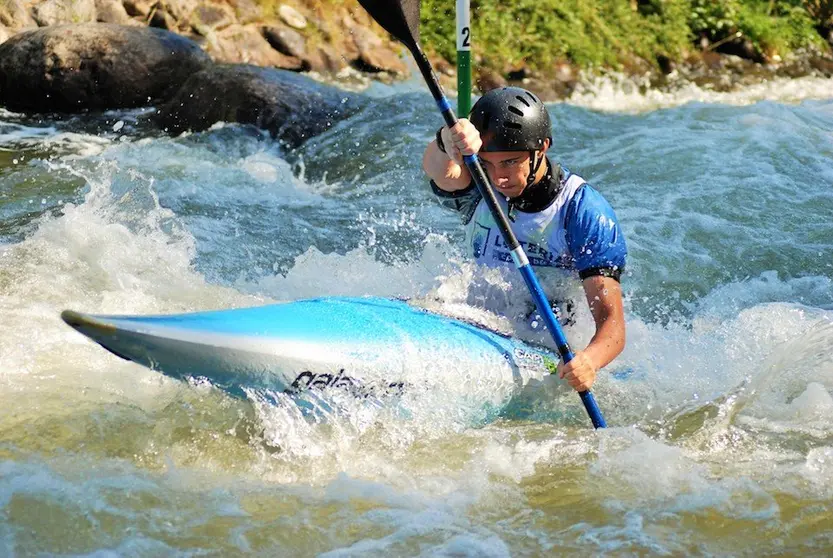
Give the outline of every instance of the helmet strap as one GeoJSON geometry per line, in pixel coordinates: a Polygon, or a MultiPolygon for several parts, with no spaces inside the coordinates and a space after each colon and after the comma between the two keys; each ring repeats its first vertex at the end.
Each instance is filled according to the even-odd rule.
{"type": "Polygon", "coordinates": [[[530,187],[534,184],[536,176],[545,157],[537,158],[537,151],[530,150],[530,172],[527,178],[527,182],[526,187],[530,187]]]}

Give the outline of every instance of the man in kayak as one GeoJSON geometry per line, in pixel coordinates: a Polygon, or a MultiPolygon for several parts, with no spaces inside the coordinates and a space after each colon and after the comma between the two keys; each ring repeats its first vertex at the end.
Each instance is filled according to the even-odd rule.
{"type": "Polygon", "coordinates": [[[425,151],[422,164],[433,190],[443,205],[458,211],[467,227],[467,236],[477,263],[492,267],[512,264],[511,254],[503,242],[498,228],[463,162],[463,155],[477,154],[519,241],[535,267],[563,268],[573,271],[580,278],[595,324],[595,334],[585,349],[576,353],[572,361],[559,367],[560,376],[578,391],[590,389],[599,371],[622,352],[625,342],[625,327],[620,279],[627,253],[624,236],[612,208],[604,198],[581,178],[549,160],[546,154],[552,143],[551,121],[547,109],[535,95],[521,88],[507,87],[490,91],[481,97],[471,110],[470,119],[462,119],[452,128],[442,127],[425,151]]]}

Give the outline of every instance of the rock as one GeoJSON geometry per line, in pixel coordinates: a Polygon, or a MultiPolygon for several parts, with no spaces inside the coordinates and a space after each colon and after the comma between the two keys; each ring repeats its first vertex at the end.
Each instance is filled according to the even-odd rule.
{"type": "Polygon", "coordinates": [[[810,59],[810,64],[812,68],[826,77],[830,77],[833,73],[833,59],[826,58],[821,56],[815,56],[810,59]]]}
{"type": "Polygon", "coordinates": [[[253,0],[228,0],[230,6],[234,9],[238,22],[242,24],[253,23],[262,19],[262,11],[259,5],[253,0]]]}
{"type": "Polygon", "coordinates": [[[523,66],[517,67],[517,66],[512,68],[507,71],[506,76],[508,81],[518,81],[522,82],[530,78],[530,73],[529,69],[523,66]]]}
{"type": "Polygon", "coordinates": [[[745,37],[732,39],[722,44],[715,49],[717,52],[735,56],[758,63],[763,63],[767,61],[765,56],[757,49],[752,41],[745,37]]]}
{"type": "Polygon", "coordinates": [[[167,10],[160,8],[153,10],[149,23],[150,26],[156,28],[176,32],[179,27],[179,23],[167,10]]]}
{"type": "Polygon", "coordinates": [[[475,81],[476,85],[482,94],[494,89],[507,86],[507,80],[497,72],[484,68],[477,70],[475,81]]]}
{"type": "Polygon", "coordinates": [[[295,30],[285,26],[277,25],[267,26],[262,28],[262,32],[264,37],[274,49],[289,56],[293,56],[299,58],[305,58],[307,54],[306,51],[306,42],[303,36],[295,30]]]}
{"type": "Polygon", "coordinates": [[[269,131],[271,135],[293,149],[306,140],[327,130],[334,124],[360,110],[366,103],[364,98],[315,81],[302,75],[286,71],[243,65],[214,65],[194,74],[182,87],[174,98],[161,107],[156,119],[170,133],[176,134],[188,130],[198,131],[207,129],[216,122],[236,122],[250,124],[269,131]]]}
{"type": "Polygon", "coordinates": [[[704,51],[701,55],[702,60],[708,68],[715,70],[723,68],[724,61],[722,57],[717,53],[713,51],[704,51]]]}
{"type": "Polygon", "coordinates": [[[232,25],[226,29],[212,34],[207,38],[208,42],[207,51],[215,61],[223,63],[236,63],[253,64],[259,66],[272,67],[295,70],[303,69],[303,63],[300,59],[282,54],[271,47],[255,26],[232,25]]]}
{"type": "Polygon", "coordinates": [[[0,104],[15,112],[60,112],[69,113],[87,110],[102,110],[145,106],[171,97],[190,75],[209,63],[209,58],[195,43],[183,37],[156,29],[100,23],[63,25],[23,32],[11,38],[0,46],[0,104]]]}
{"type": "Polygon", "coordinates": [[[456,75],[457,70],[455,65],[453,65],[444,58],[440,56],[435,56],[437,57],[432,58],[432,64],[437,74],[439,74],[451,77],[456,75]]]}
{"type": "Polygon", "coordinates": [[[374,72],[388,72],[399,75],[408,75],[407,67],[398,54],[387,48],[383,47],[380,47],[364,51],[360,55],[358,67],[365,71],[374,72]]]}
{"type": "Polygon", "coordinates": [[[223,29],[228,27],[236,22],[236,17],[233,9],[229,5],[210,2],[199,4],[190,15],[190,24],[195,31],[203,35],[207,35],[209,31],[223,29]]]}
{"type": "Polygon", "coordinates": [[[97,21],[105,23],[109,23],[125,25],[132,24],[133,22],[122,3],[117,0],[95,0],[95,4],[97,16],[97,21]]]}
{"type": "Polygon", "coordinates": [[[196,8],[198,4],[198,0],[160,0],[158,5],[160,9],[167,11],[177,22],[186,22],[191,14],[196,8]]]}
{"type": "Polygon", "coordinates": [[[305,17],[293,7],[283,4],[278,8],[278,14],[282,21],[288,25],[297,29],[304,29],[308,23],[305,17]]]}
{"type": "Polygon", "coordinates": [[[554,76],[557,81],[561,83],[572,83],[576,81],[576,76],[574,71],[573,66],[565,62],[560,63],[556,64],[554,76]]]}
{"type": "Polygon", "coordinates": [[[0,3],[0,23],[6,27],[13,29],[21,29],[37,27],[37,22],[35,21],[23,0],[6,0],[0,3]]]}
{"type": "Polygon", "coordinates": [[[309,50],[305,60],[313,71],[328,73],[337,73],[348,66],[348,60],[334,48],[330,45],[325,43],[309,50]]]}
{"type": "Polygon", "coordinates": [[[544,102],[552,102],[561,99],[569,98],[575,90],[577,83],[576,81],[566,82],[555,81],[547,84],[546,94],[541,97],[544,102]]]}
{"type": "Polygon", "coordinates": [[[147,18],[156,4],[157,4],[157,0],[124,0],[123,5],[129,16],[147,18]]]}
{"type": "Polygon", "coordinates": [[[33,10],[33,16],[38,25],[43,27],[57,25],[67,23],[80,23],[95,22],[97,18],[96,11],[95,0],[48,0],[35,6],[33,10]]]}
{"type": "Polygon", "coordinates": [[[364,71],[377,72],[385,71],[397,74],[404,75],[408,72],[407,67],[397,54],[385,46],[381,38],[370,30],[364,27],[357,25],[349,29],[359,53],[357,66],[364,71]]]}
{"type": "Polygon", "coordinates": [[[735,55],[723,55],[722,68],[737,75],[744,75],[751,70],[755,63],[735,55]]]}
{"type": "Polygon", "coordinates": [[[661,71],[664,75],[668,75],[675,71],[675,63],[672,59],[667,56],[659,53],[656,57],[657,63],[661,71]]]}
{"type": "Polygon", "coordinates": [[[344,16],[342,23],[352,37],[353,41],[360,52],[365,49],[383,46],[383,42],[381,38],[371,30],[359,25],[349,16],[344,16]]]}
{"type": "Polygon", "coordinates": [[[327,44],[336,50],[339,56],[345,60],[348,65],[353,63],[358,60],[360,56],[360,52],[353,37],[353,30],[357,25],[349,16],[345,16],[342,21],[341,26],[332,31],[329,24],[322,20],[317,23],[318,28],[327,44]]]}

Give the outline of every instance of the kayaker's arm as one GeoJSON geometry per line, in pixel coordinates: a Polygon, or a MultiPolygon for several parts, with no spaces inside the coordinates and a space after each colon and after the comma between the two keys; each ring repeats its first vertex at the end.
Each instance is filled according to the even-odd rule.
{"type": "Polygon", "coordinates": [[[441,132],[443,145],[447,153],[441,151],[435,139],[428,144],[423,156],[423,168],[425,172],[438,188],[447,192],[454,192],[468,188],[472,181],[471,175],[465,166],[462,157],[466,155],[477,154],[482,144],[479,134],[472,124],[465,119],[460,119],[453,128],[444,127],[441,132]]]}
{"type": "Polygon", "coordinates": [[[565,379],[578,391],[589,390],[594,382],[598,371],[616,358],[624,350],[626,336],[621,286],[616,278],[601,275],[584,278],[583,285],[588,303],[596,325],[596,332],[587,347],[582,351],[577,352],[571,362],[559,367],[560,376],[565,379]]]}
{"type": "Polygon", "coordinates": [[[594,367],[598,370],[609,364],[621,353],[625,346],[626,334],[621,287],[619,281],[610,277],[600,275],[589,277],[582,282],[589,306],[595,322],[596,332],[584,352],[588,355],[594,367]]]}

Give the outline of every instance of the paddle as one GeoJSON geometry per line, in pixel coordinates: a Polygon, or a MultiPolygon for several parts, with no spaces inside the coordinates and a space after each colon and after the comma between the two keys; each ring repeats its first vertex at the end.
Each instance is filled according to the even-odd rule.
{"type": "MultiPolygon", "coordinates": [[[[458,121],[449,102],[445,96],[429,62],[419,44],[419,32],[420,0],[358,0],[375,21],[410,50],[423,77],[442,114],[446,124],[451,127],[458,121]]],[[[575,357],[531,266],[496,198],[477,155],[464,156],[465,164],[499,228],[505,242],[510,249],[513,261],[523,277],[536,306],[555,342],[561,357],[565,363],[569,362],[575,357]]],[[[595,428],[605,428],[606,424],[592,394],[588,391],[578,392],[595,428]]]]}

